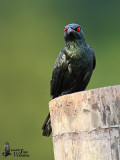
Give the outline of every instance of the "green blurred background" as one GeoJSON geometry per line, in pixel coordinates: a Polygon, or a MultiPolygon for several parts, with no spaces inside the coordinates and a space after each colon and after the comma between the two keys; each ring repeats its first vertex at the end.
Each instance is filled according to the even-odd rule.
{"type": "MultiPolygon", "coordinates": [[[[63,32],[65,24],[74,23],[81,24],[87,43],[92,46],[96,54],[97,64],[96,68],[87,89],[95,88],[118,84],[120,83],[120,73],[119,75],[120,61],[120,1],[114,0],[103,0],[99,1],[93,0],[43,0],[0,0],[0,155],[0,159],[4,159],[1,154],[4,150],[4,144],[7,140],[10,143],[11,149],[22,148],[30,153],[30,158],[14,158],[17,159],[44,160],[52,160],[54,156],[53,152],[52,137],[48,138],[42,137],[41,126],[48,113],[48,103],[50,100],[50,80],[54,63],[59,52],[64,46],[63,32]]],[[[14,159],[13,155],[6,158],[9,160],[14,159]]]]}

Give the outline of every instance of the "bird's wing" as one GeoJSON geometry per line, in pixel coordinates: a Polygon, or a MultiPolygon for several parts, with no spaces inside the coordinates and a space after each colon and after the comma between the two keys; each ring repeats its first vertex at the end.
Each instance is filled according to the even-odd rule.
{"type": "Polygon", "coordinates": [[[90,80],[92,73],[92,72],[95,68],[96,64],[96,60],[95,55],[93,48],[88,45],[87,44],[89,51],[89,52],[92,56],[92,62],[91,60],[92,64],[92,71],[88,70],[84,76],[83,81],[84,86],[87,86],[90,80]]]}
{"type": "Polygon", "coordinates": [[[94,52],[93,54],[93,71],[95,69],[96,65],[96,60],[94,52]]]}
{"type": "Polygon", "coordinates": [[[66,62],[66,56],[62,50],[59,54],[59,55],[54,66],[53,72],[52,74],[52,78],[50,84],[51,92],[51,96],[53,96],[53,98],[57,97],[63,92],[62,87],[66,72],[67,72],[68,68],[68,64],[66,62]]]}
{"type": "Polygon", "coordinates": [[[95,69],[96,65],[96,59],[94,51],[92,47],[88,45],[87,46],[89,51],[88,51],[91,55],[93,58],[93,71],[95,69]]]}

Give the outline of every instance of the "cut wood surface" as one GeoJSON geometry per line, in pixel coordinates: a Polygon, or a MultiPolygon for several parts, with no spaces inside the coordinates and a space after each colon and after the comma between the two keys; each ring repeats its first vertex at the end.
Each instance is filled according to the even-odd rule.
{"type": "Polygon", "coordinates": [[[51,118],[52,128],[53,140],[54,154],[55,160],[120,160],[120,85],[116,85],[118,86],[107,87],[94,89],[81,92],[74,93],[59,97],[54,99],[49,102],[49,106],[51,118]]]}

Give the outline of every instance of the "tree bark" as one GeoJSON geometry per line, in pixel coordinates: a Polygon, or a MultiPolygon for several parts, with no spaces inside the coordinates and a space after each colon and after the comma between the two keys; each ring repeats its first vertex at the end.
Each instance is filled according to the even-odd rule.
{"type": "Polygon", "coordinates": [[[90,90],[61,96],[50,101],[49,106],[51,118],[53,138],[54,154],[55,160],[120,160],[120,85],[116,85],[118,86],[107,87],[95,89],[90,90]]]}

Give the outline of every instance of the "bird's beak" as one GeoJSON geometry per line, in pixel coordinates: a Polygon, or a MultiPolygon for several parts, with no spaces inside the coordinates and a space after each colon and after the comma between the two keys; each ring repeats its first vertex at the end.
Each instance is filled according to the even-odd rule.
{"type": "Polygon", "coordinates": [[[73,29],[69,28],[67,32],[69,35],[72,31],[73,33],[73,29]]]}

